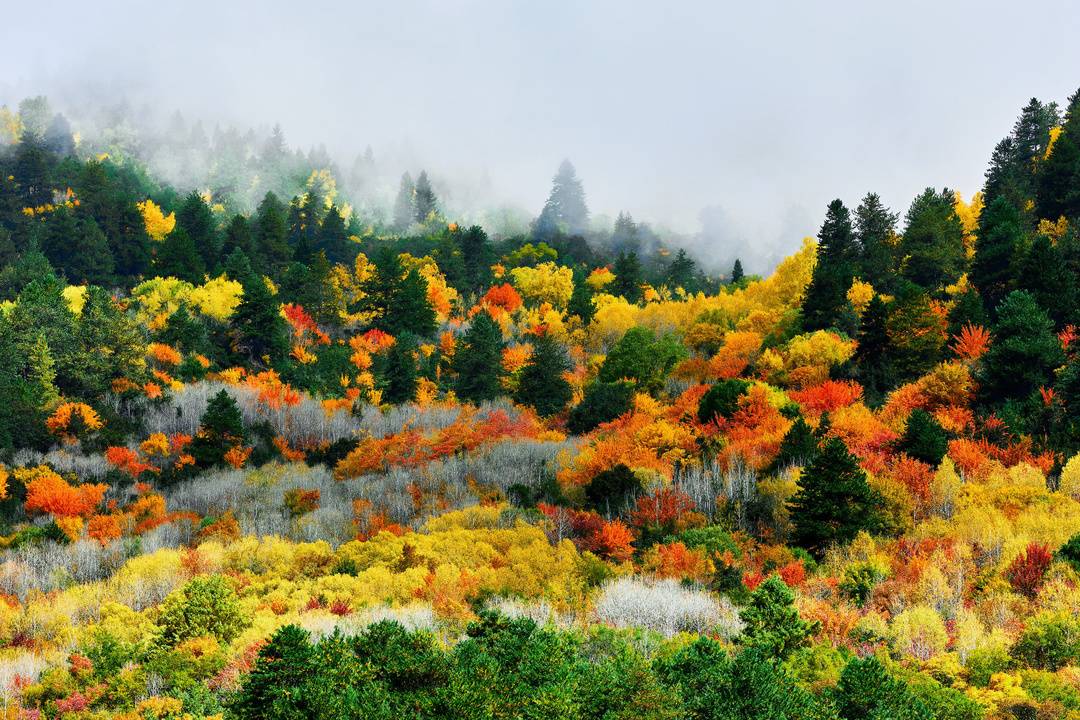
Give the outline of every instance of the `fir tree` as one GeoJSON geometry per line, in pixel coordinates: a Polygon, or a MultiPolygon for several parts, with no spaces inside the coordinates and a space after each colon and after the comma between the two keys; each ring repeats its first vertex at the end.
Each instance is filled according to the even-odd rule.
{"type": "Polygon", "coordinates": [[[244,677],[241,687],[231,705],[231,710],[239,717],[272,720],[296,720],[313,716],[309,706],[309,696],[301,690],[306,687],[317,670],[312,661],[313,653],[307,632],[295,625],[287,625],[277,630],[265,645],[261,648],[251,673],[244,677]]]}
{"type": "Polygon", "coordinates": [[[482,311],[475,315],[469,328],[454,355],[452,366],[457,377],[455,385],[456,392],[462,399],[475,403],[492,400],[502,394],[501,378],[503,373],[502,366],[502,353],[504,346],[501,329],[488,312],[482,311]]]}
{"type": "Polygon", "coordinates": [[[495,260],[495,254],[490,241],[482,227],[475,225],[463,231],[459,230],[453,233],[461,258],[462,268],[462,286],[457,288],[461,291],[467,293],[478,293],[491,284],[492,276],[491,266],[495,260]]]}
{"type": "Polygon", "coordinates": [[[642,298],[642,275],[641,266],[636,253],[620,253],[613,265],[613,271],[615,278],[610,285],[610,290],[613,295],[621,296],[631,303],[636,303],[642,298]]]}
{"type": "Polygon", "coordinates": [[[415,186],[410,175],[407,171],[402,176],[393,211],[393,221],[395,230],[402,232],[406,231],[414,221],[416,217],[415,186]]]}
{"type": "Polygon", "coordinates": [[[176,212],[176,228],[185,232],[201,260],[203,267],[210,270],[219,265],[222,257],[222,244],[211,209],[201,195],[193,191],[185,199],[176,212]]]}
{"type": "Polygon", "coordinates": [[[681,287],[688,292],[694,292],[696,288],[696,262],[689,257],[684,249],[680,248],[671,262],[667,270],[666,280],[671,288],[681,287]]]}
{"type": "Polygon", "coordinates": [[[847,294],[855,274],[855,263],[857,259],[857,248],[848,210],[838,198],[829,205],[824,222],[818,234],[817,262],[802,304],[803,326],[807,331],[829,328],[836,324],[847,304],[847,294]]]}
{"type": "Polygon", "coordinates": [[[743,266],[740,259],[736,258],[733,265],[730,278],[731,285],[732,284],[738,285],[745,277],[743,266]]]}
{"type": "Polygon", "coordinates": [[[879,295],[875,294],[861,316],[855,356],[857,377],[863,386],[868,398],[878,398],[892,386],[890,364],[890,343],[887,328],[889,308],[879,295]]]}
{"type": "Polygon", "coordinates": [[[242,414],[236,403],[226,390],[222,389],[210,399],[204,412],[200,419],[199,428],[189,447],[191,454],[199,467],[210,467],[223,464],[225,455],[230,449],[243,443],[246,437],[242,414]]]}
{"type": "Polygon", "coordinates": [[[901,272],[904,278],[932,293],[939,293],[945,286],[956,282],[965,269],[964,233],[962,224],[955,211],[955,195],[950,189],[944,188],[939,192],[929,187],[913,201],[906,215],[906,224],[900,247],[901,251],[905,257],[901,272]]]}
{"type": "Polygon", "coordinates": [[[946,453],[948,448],[948,438],[944,430],[934,417],[924,410],[916,408],[909,416],[904,434],[897,444],[897,449],[904,452],[911,457],[935,467],[939,464],[946,453]]]}
{"type": "Polygon", "coordinates": [[[288,242],[287,209],[274,193],[268,192],[258,206],[254,223],[253,241],[257,251],[257,255],[263,262],[267,271],[274,272],[292,259],[292,252],[288,242]]]}
{"type": "Polygon", "coordinates": [[[415,219],[417,223],[423,224],[437,215],[438,211],[437,203],[437,199],[428,177],[426,171],[421,171],[416,183],[414,192],[415,212],[415,219]]]}
{"type": "Polygon", "coordinates": [[[983,299],[986,311],[993,314],[998,304],[1009,291],[1014,269],[1014,258],[1023,238],[1022,218],[1019,210],[1006,197],[998,197],[980,213],[979,225],[975,249],[975,256],[969,278],[983,299]]]}
{"type": "Polygon", "coordinates": [[[877,513],[880,500],[868,484],[865,473],[840,439],[834,437],[826,440],[810,465],[799,477],[799,489],[789,505],[790,515],[794,524],[793,540],[797,545],[806,549],[820,558],[831,544],[849,542],[862,530],[875,530],[879,525],[877,513]]]}
{"type": "Polygon", "coordinates": [[[779,451],[770,466],[771,472],[777,472],[791,466],[804,466],[810,463],[816,456],[818,449],[818,440],[812,429],[801,415],[794,420],[794,422],[782,440],[779,451]]]}
{"type": "Polygon", "coordinates": [[[1014,291],[1003,300],[998,309],[998,318],[993,329],[993,342],[983,359],[982,371],[979,376],[980,392],[987,402],[996,403],[1012,398],[1025,399],[1041,387],[1050,387],[1054,371],[1064,361],[1060,342],[1054,334],[1051,320],[1030,294],[1022,291],[1014,291]]]}
{"type": "Polygon", "coordinates": [[[574,167],[568,160],[563,160],[556,175],[553,179],[552,190],[535,224],[535,235],[541,239],[546,239],[560,233],[573,235],[583,233],[587,228],[589,215],[582,183],[577,177],[574,167]]]}
{"type": "MultiPolygon", "coordinates": [[[[225,230],[222,252],[227,257],[236,250],[240,250],[250,258],[261,259],[256,251],[250,226],[244,215],[237,213],[230,221],[225,230]]],[[[255,266],[261,266],[260,262],[254,261],[255,266]]]]}
{"type": "Polygon", "coordinates": [[[767,658],[782,661],[799,648],[810,644],[811,640],[820,628],[819,622],[802,620],[794,604],[795,594],[779,577],[774,575],[763,582],[752,593],[748,604],[740,613],[740,618],[746,625],[738,641],[741,645],[759,650],[767,658]]]}
{"type": "Polygon", "coordinates": [[[383,389],[382,401],[392,404],[399,404],[412,401],[415,397],[418,385],[417,368],[415,353],[415,343],[410,335],[402,335],[397,338],[395,343],[386,351],[382,381],[383,389]]]}
{"type": "Polygon", "coordinates": [[[1040,234],[1034,239],[1020,262],[1017,277],[1017,288],[1029,293],[1043,309],[1047,311],[1057,328],[1063,328],[1077,313],[1077,277],[1067,266],[1065,259],[1047,236],[1040,234]]]}
{"type": "Polygon", "coordinates": [[[427,282],[420,274],[417,268],[412,268],[405,276],[400,285],[400,289],[390,310],[390,323],[394,333],[407,332],[422,337],[430,335],[436,330],[436,314],[427,296],[428,288],[427,282]]]}
{"type": "Polygon", "coordinates": [[[574,286],[567,308],[567,315],[579,318],[583,326],[588,326],[595,315],[596,309],[593,299],[593,291],[591,286],[586,282],[584,274],[579,271],[575,273],[574,286]]]}
{"type": "Polygon", "coordinates": [[[1050,151],[1050,155],[1040,163],[1037,180],[1036,204],[1039,217],[1054,220],[1062,216],[1071,219],[1080,218],[1080,89],[1070,98],[1062,129],[1050,151]]]}
{"type": "Polygon", "coordinates": [[[345,221],[338,207],[331,205],[323,219],[319,232],[319,236],[316,249],[325,253],[327,259],[330,263],[350,265],[356,256],[349,239],[345,221]]]}
{"type": "Polygon", "coordinates": [[[271,364],[284,358],[288,351],[288,340],[284,321],[278,310],[278,303],[262,278],[254,273],[246,256],[237,251],[228,258],[226,267],[228,276],[241,283],[243,290],[241,301],[230,321],[234,336],[234,346],[253,361],[271,364]]]}
{"type": "Polygon", "coordinates": [[[859,250],[858,275],[862,280],[871,284],[879,292],[889,292],[892,288],[896,261],[894,247],[897,215],[889,211],[876,193],[868,193],[863,199],[855,212],[854,228],[859,250]]]}
{"type": "Polygon", "coordinates": [[[159,248],[155,264],[155,271],[162,277],[172,276],[194,284],[201,284],[204,280],[206,273],[206,268],[203,259],[191,237],[183,227],[176,227],[164,240],[159,248]]]}
{"type": "Polygon", "coordinates": [[[562,411],[573,397],[572,387],[562,375],[571,368],[563,348],[546,333],[542,333],[532,341],[533,349],[529,362],[521,369],[518,387],[513,398],[521,404],[531,407],[542,417],[548,417],[562,411]]]}

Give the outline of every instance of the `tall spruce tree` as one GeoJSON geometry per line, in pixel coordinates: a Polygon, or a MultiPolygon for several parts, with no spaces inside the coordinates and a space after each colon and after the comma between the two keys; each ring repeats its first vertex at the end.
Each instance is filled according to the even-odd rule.
{"type": "Polygon", "coordinates": [[[353,261],[356,254],[349,239],[345,220],[337,206],[331,205],[323,219],[320,227],[316,250],[324,252],[328,261],[334,264],[344,264],[348,267],[353,261]]]}
{"type": "Polygon", "coordinates": [[[399,232],[405,232],[416,219],[415,186],[409,173],[405,172],[402,176],[393,209],[393,219],[394,229],[399,232]]]}
{"type": "Polygon", "coordinates": [[[229,277],[240,283],[243,291],[240,303],[230,320],[234,346],[250,360],[257,363],[272,364],[283,359],[288,351],[288,339],[284,320],[278,311],[278,303],[263,279],[252,270],[249,259],[241,251],[235,251],[226,261],[226,271],[229,277]]]}
{"type": "Polygon", "coordinates": [[[415,218],[416,222],[424,224],[437,215],[438,211],[437,199],[426,171],[421,171],[416,183],[414,192],[415,218]]]}
{"type": "Polygon", "coordinates": [[[535,234],[543,240],[559,233],[573,235],[585,232],[588,224],[589,214],[582,184],[569,160],[563,160],[553,180],[551,192],[535,224],[535,234]]]}
{"type": "Polygon", "coordinates": [[[268,192],[257,207],[253,231],[253,240],[257,251],[256,256],[262,260],[265,266],[261,269],[274,274],[292,259],[292,252],[288,242],[287,208],[274,193],[268,192]]]}
{"type": "Polygon", "coordinates": [[[383,362],[382,383],[383,393],[382,398],[385,403],[400,404],[412,401],[415,397],[418,385],[416,354],[416,346],[414,338],[408,334],[402,334],[396,338],[395,342],[387,351],[383,362]]]}
{"type": "Polygon", "coordinates": [[[1009,292],[1015,270],[1014,260],[1023,240],[1024,233],[1021,211],[1004,196],[998,196],[980,214],[974,257],[969,278],[982,297],[986,311],[993,314],[998,304],[1009,292]]]}
{"type": "Polygon", "coordinates": [[[741,282],[745,276],[743,266],[740,259],[736,258],[731,272],[730,281],[733,284],[737,284],[741,282]]]}
{"type": "Polygon", "coordinates": [[[212,211],[200,194],[192,191],[184,200],[176,212],[176,228],[184,230],[201,260],[204,268],[211,270],[220,265],[221,260],[222,242],[212,211]]]}
{"type": "Polygon", "coordinates": [[[616,278],[611,282],[610,289],[612,294],[621,296],[631,303],[636,303],[642,298],[642,270],[637,254],[633,252],[620,253],[613,264],[613,272],[616,278]]]}
{"type": "Polygon", "coordinates": [[[470,326],[454,354],[452,367],[456,375],[455,389],[459,397],[469,402],[478,403],[494,399],[502,393],[502,353],[504,346],[501,329],[488,312],[480,311],[473,318],[470,326]]]}
{"type": "Polygon", "coordinates": [[[1071,219],[1080,218],[1080,89],[1069,100],[1062,129],[1050,150],[1050,154],[1039,165],[1037,180],[1036,205],[1039,217],[1054,220],[1062,216],[1071,219]]]}
{"type": "Polygon", "coordinates": [[[1029,397],[1040,387],[1050,387],[1054,376],[1054,371],[1064,360],[1060,342],[1053,332],[1052,321],[1031,295],[1022,291],[1012,291],[998,307],[998,317],[993,329],[993,342],[983,359],[982,370],[979,376],[980,393],[987,403],[998,404],[1010,398],[1023,399],[1029,397]]]}
{"type": "Polygon", "coordinates": [[[912,202],[905,217],[906,223],[900,249],[904,257],[901,273],[904,278],[932,293],[941,293],[947,285],[956,282],[964,271],[966,266],[963,226],[955,211],[955,194],[949,188],[944,188],[939,192],[928,188],[912,202]]]}
{"type": "Polygon", "coordinates": [[[536,410],[541,417],[548,417],[556,414],[565,408],[572,398],[572,388],[563,375],[570,367],[565,351],[557,342],[546,333],[542,333],[532,341],[533,351],[528,363],[522,368],[517,389],[514,395],[515,400],[536,410]]]}
{"type": "Polygon", "coordinates": [[[790,514],[794,525],[793,541],[819,558],[832,543],[848,543],[862,530],[874,531],[879,525],[878,514],[880,499],[868,484],[865,473],[840,439],[834,437],[826,440],[810,465],[799,478],[799,489],[789,505],[790,514]]]}
{"type": "Polygon", "coordinates": [[[825,329],[837,324],[847,304],[847,294],[855,274],[858,251],[848,209],[838,199],[831,202],[828,207],[825,220],[818,234],[817,261],[810,284],[806,291],[802,307],[803,327],[807,330],[825,329]]]}
{"type": "Polygon", "coordinates": [[[892,288],[896,262],[895,251],[897,215],[889,210],[875,193],[868,193],[863,199],[855,212],[854,228],[859,250],[858,275],[864,281],[869,283],[880,292],[890,292],[892,288]]]}

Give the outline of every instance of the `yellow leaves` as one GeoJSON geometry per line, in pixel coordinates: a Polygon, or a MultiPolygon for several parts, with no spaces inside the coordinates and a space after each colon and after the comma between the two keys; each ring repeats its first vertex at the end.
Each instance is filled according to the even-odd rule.
{"type": "Polygon", "coordinates": [[[1059,242],[1064,235],[1068,232],[1069,226],[1068,219],[1061,215],[1056,222],[1045,219],[1040,219],[1037,230],[1039,234],[1044,235],[1049,238],[1055,243],[1059,242]]]}
{"type": "Polygon", "coordinates": [[[225,274],[207,281],[201,286],[193,287],[188,297],[189,302],[202,314],[222,322],[229,319],[241,302],[243,291],[241,284],[234,280],[229,279],[225,274]]]}
{"type": "Polygon", "coordinates": [[[854,308],[857,313],[862,314],[873,298],[875,294],[873,286],[869,283],[864,282],[855,277],[847,293],[847,298],[854,308]]]}
{"type": "Polygon", "coordinates": [[[1043,158],[1044,161],[1051,156],[1054,146],[1063,131],[1063,126],[1057,126],[1050,129],[1049,134],[1049,138],[1043,158]]]}
{"type": "Polygon", "coordinates": [[[10,475],[7,469],[4,465],[0,464],[0,500],[5,499],[8,493],[8,480],[10,475]]]}
{"type": "Polygon", "coordinates": [[[1059,491],[1063,494],[1071,497],[1076,500],[1080,500],[1080,453],[1077,453],[1067,462],[1062,470],[1060,478],[1059,491]]]}
{"type": "Polygon", "coordinates": [[[595,268],[586,279],[585,282],[596,292],[600,291],[609,284],[615,280],[615,276],[608,267],[595,268]]]}
{"type": "Polygon", "coordinates": [[[176,222],[175,213],[170,213],[166,217],[160,207],[149,198],[143,202],[137,203],[137,207],[142,215],[146,232],[152,240],[160,242],[174,229],[176,222]]]}
{"type": "Polygon", "coordinates": [[[560,308],[565,308],[573,291],[573,273],[569,267],[561,267],[552,262],[546,262],[533,267],[522,267],[509,271],[514,285],[526,300],[536,304],[547,303],[560,308]]]}
{"type": "Polygon", "coordinates": [[[85,305],[86,300],[87,286],[72,286],[68,285],[63,289],[62,294],[69,308],[73,314],[77,316],[81,315],[82,310],[85,305]]]}

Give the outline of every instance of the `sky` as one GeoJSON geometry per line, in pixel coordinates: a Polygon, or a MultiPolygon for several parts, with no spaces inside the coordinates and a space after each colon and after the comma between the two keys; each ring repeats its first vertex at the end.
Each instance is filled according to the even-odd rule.
{"type": "Polygon", "coordinates": [[[53,0],[46,15],[31,3],[11,3],[0,27],[0,103],[15,104],[23,96],[45,94],[57,105],[123,101],[244,128],[281,124],[292,146],[324,145],[346,164],[365,147],[448,182],[480,189],[485,201],[539,211],[561,158],[576,165],[594,215],[614,217],[619,211],[683,234],[704,233],[698,252],[725,256],[742,245],[764,257],[772,250],[789,251],[819,228],[827,202],[838,196],[853,207],[870,190],[901,212],[922,188],[948,186],[969,195],[980,188],[988,157],[1030,96],[1063,103],[1080,85],[1080,5],[1067,2],[851,2],[766,0],[752,3],[608,0],[400,0],[372,2],[186,0],[182,3],[53,0]]]}

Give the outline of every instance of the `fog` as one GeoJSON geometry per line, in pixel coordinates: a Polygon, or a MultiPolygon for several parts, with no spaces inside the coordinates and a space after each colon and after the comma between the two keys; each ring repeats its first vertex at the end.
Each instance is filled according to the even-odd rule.
{"type": "Polygon", "coordinates": [[[853,205],[870,189],[901,212],[922,187],[947,185],[969,195],[980,188],[987,159],[1029,97],[1063,102],[1080,84],[1079,8],[1067,2],[851,2],[697,2],[567,1],[221,2],[190,0],[184,3],[68,2],[6,4],[0,29],[0,102],[12,106],[25,96],[43,94],[64,111],[122,102],[168,115],[178,109],[187,118],[257,129],[280,123],[291,146],[323,145],[344,167],[369,144],[385,167],[428,171],[461,211],[508,206],[538,213],[561,158],[571,158],[582,178],[594,217],[612,218],[623,209],[651,225],[698,238],[699,255],[752,257],[749,270],[761,270],[819,227],[826,203],[837,196],[853,205]]]}

